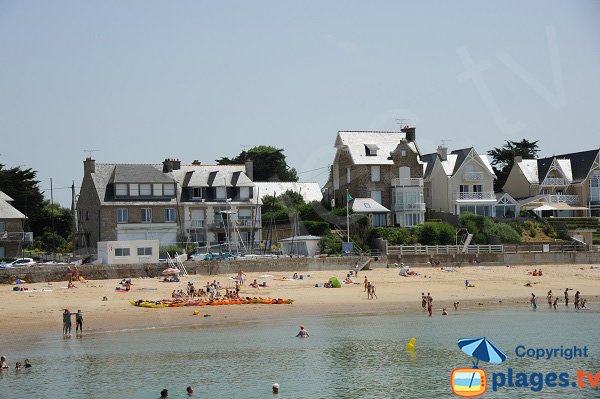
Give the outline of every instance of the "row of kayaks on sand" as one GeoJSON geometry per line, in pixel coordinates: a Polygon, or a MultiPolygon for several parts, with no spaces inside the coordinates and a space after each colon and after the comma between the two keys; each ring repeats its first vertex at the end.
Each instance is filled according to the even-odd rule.
{"type": "Polygon", "coordinates": [[[279,299],[267,298],[254,298],[250,299],[228,300],[207,301],[189,300],[183,300],[179,299],[171,300],[149,301],[145,300],[130,300],[129,302],[133,305],[138,307],[155,308],[175,307],[192,306],[209,306],[232,305],[257,304],[291,304],[295,301],[291,299],[285,299],[277,298],[279,299]]]}

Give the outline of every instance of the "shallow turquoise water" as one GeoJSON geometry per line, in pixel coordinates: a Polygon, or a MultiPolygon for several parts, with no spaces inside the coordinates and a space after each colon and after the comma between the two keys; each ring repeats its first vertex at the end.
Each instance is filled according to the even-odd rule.
{"type": "MultiPolygon", "coordinates": [[[[0,343],[0,353],[7,355],[12,368],[16,361],[29,357],[34,367],[17,373],[13,369],[0,373],[0,398],[157,398],[162,388],[169,388],[169,397],[185,398],[185,386],[192,384],[196,390],[196,397],[231,398],[274,398],[270,391],[273,381],[282,386],[281,398],[453,398],[449,383],[451,369],[471,366],[471,358],[460,351],[456,345],[457,338],[485,336],[510,356],[502,365],[481,364],[490,379],[493,372],[507,372],[508,367],[525,372],[570,372],[573,376],[581,368],[593,373],[600,372],[600,313],[534,311],[505,311],[458,312],[446,317],[439,316],[428,318],[422,314],[406,315],[324,317],[307,320],[280,320],[269,323],[244,323],[226,328],[198,327],[117,332],[87,335],[80,339],[51,336],[36,342],[14,339],[0,343]],[[518,344],[533,347],[588,346],[590,357],[581,359],[534,360],[517,358],[513,352],[518,344]],[[303,340],[294,338],[300,323],[305,324],[312,337],[303,340]],[[403,348],[411,337],[418,338],[414,355],[403,348]]],[[[484,398],[600,398],[600,391],[596,389],[546,388],[537,393],[527,388],[502,388],[494,393],[489,388],[484,398]]]]}

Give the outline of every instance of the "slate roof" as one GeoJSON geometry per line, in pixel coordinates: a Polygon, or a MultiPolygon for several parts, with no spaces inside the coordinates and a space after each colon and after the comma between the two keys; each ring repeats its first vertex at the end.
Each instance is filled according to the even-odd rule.
{"type": "Polygon", "coordinates": [[[391,211],[371,198],[354,198],[352,202],[351,208],[354,213],[386,213],[391,211]]]}
{"type": "MultiPolygon", "coordinates": [[[[402,139],[405,139],[405,133],[399,132],[371,131],[339,131],[336,138],[335,148],[347,147],[353,160],[354,164],[377,165],[393,165],[393,161],[389,159],[390,153],[394,151],[402,139]],[[373,148],[377,147],[377,155],[371,156],[367,156],[367,148],[373,148]]],[[[411,150],[418,154],[420,153],[417,144],[409,141],[408,145],[411,150]]]]}
{"type": "Polygon", "coordinates": [[[0,219],[24,219],[27,217],[26,216],[15,208],[5,200],[0,198],[0,219]]]}
{"type": "Polygon", "coordinates": [[[141,164],[117,164],[114,168],[114,172],[113,183],[173,183],[173,178],[162,171],[163,165],[141,164]]]}
{"type": "Polygon", "coordinates": [[[321,201],[323,197],[321,189],[318,183],[310,182],[255,182],[256,191],[261,198],[267,195],[272,196],[274,192],[276,197],[289,190],[301,194],[305,201],[306,202],[321,201]]]}
{"type": "Polygon", "coordinates": [[[551,166],[554,159],[556,158],[567,179],[574,183],[579,183],[586,179],[600,150],[599,149],[558,155],[550,157],[536,159],[527,159],[517,163],[517,164],[529,182],[533,184],[537,184],[544,180],[551,166]]]}
{"type": "Polygon", "coordinates": [[[12,198],[6,194],[4,192],[0,191],[0,200],[3,200],[7,202],[11,202],[14,201],[13,198],[12,198]]]}
{"type": "MultiPolygon", "coordinates": [[[[474,151],[473,147],[455,150],[448,154],[446,161],[441,161],[441,158],[437,152],[423,155],[422,158],[427,164],[425,169],[424,178],[429,177],[433,168],[435,161],[439,158],[443,169],[447,176],[453,176],[465,161],[468,155],[472,150],[474,151]]],[[[482,155],[475,152],[479,159],[490,172],[495,175],[490,162],[486,155],[482,155]]]]}

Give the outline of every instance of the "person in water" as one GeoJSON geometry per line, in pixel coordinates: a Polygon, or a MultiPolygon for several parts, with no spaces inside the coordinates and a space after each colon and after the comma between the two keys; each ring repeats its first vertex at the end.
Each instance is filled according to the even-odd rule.
{"type": "Polygon", "coordinates": [[[63,334],[66,335],[70,335],[72,326],[71,321],[71,314],[68,309],[65,309],[63,313],[63,334]]]}
{"type": "Polygon", "coordinates": [[[81,335],[82,332],[83,318],[81,310],[78,310],[75,316],[76,318],[76,335],[78,331],[81,335]]]}
{"type": "Polygon", "coordinates": [[[537,307],[537,302],[536,297],[534,293],[531,293],[531,297],[530,302],[533,309],[536,309],[537,307]]]}
{"type": "Polygon", "coordinates": [[[9,367],[5,356],[1,356],[0,359],[0,369],[8,369],[9,367]]]}
{"type": "Polygon", "coordinates": [[[297,337],[302,338],[306,338],[310,336],[308,332],[304,327],[302,324],[300,327],[300,330],[296,336],[297,337]]]}
{"type": "Polygon", "coordinates": [[[168,396],[168,391],[167,389],[163,389],[160,393],[160,398],[167,398],[168,396]]]}
{"type": "Polygon", "coordinates": [[[189,386],[186,388],[187,396],[189,397],[193,397],[194,395],[194,391],[192,387],[193,386],[189,386]]]}
{"type": "Polygon", "coordinates": [[[279,393],[279,391],[280,387],[278,383],[274,383],[272,386],[272,391],[274,395],[278,395],[279,393]]]}
{"type": "Polygon", "coordinates": [[[31,368],[32,366],[29,361],[29,359],[25,359],[24,362],[24,367],[27,368],[31,368]]]}

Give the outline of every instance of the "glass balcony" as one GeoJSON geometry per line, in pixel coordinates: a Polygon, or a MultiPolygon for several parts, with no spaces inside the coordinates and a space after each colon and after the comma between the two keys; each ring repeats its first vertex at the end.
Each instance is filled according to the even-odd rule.
{"type": "Polygon", "coordinates": [[[458,200],[495,200],[496,198],[494,192],[489,191],[491,192],[456,192],[455,195],[455,199],[458,200]]]}
{"type": "Polygon", "coordinates": [[[407,187],[405,186],[422,187],[423,185],[423,179],[421,178],[394,178],[391,182],[392,187],[407,187]]]}
{"type": "Polygon", "coordinates": [[[393,203],[392,206],[392,210],[395,211],[420,211],[424,212],[426,209],[426,204],[424,203],[393,203]]]}

